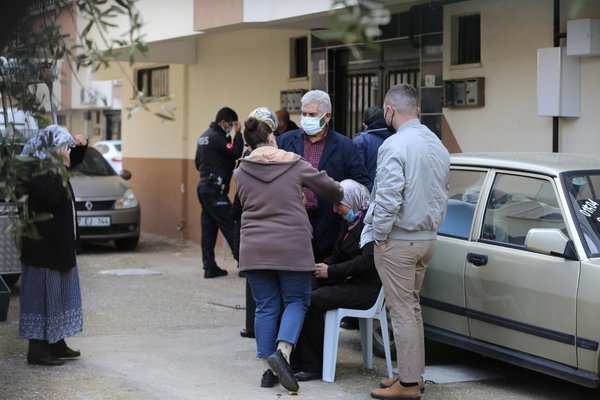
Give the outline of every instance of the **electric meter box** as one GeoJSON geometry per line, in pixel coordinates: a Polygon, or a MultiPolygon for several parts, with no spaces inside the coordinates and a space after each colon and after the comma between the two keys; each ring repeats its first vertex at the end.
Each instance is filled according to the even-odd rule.
{"type": "Polygon", "coordinates": [[[575,20],[567,21],[567,43],[566,56],[596,56],[600,55],[600,19],[581,19],[575,20]]]}
{"type": "Polygon", "coordinates": [[[476,78],[470,78],[444,81],[444,107],[482,107],[485,105],[484,96],[484,83],[485,79],[481,76],[476,78]]]}

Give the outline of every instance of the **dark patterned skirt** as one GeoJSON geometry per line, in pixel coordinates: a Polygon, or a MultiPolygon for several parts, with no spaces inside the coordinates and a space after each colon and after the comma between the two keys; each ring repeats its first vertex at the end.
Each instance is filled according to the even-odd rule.
{"type": "Polygon", "coordinates": [[[52,343],[81,332],[83,327],[83,317],[80,287],[77,266],[65,272],[54,270],[48,268],[34,267],[23,265],[21,279],[20,314],[19,336],[23,339],[34,339],[43,340],[52,343]]]}

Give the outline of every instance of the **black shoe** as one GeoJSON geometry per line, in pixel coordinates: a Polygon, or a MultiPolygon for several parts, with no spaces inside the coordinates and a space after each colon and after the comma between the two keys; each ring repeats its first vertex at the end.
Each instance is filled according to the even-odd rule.
{"type": "Polygon", "coordinates": [[[36,365],[51,366],[56,366],[63,365],[64,361],[59,359],[51,354],[51,350],[50,346],[48,342],[44,340],[34,339],[30,339],[28,345],[27,360],[28,364],[36,365]]]}
{"type": "Polygon", "coordinates": [[[279,383],[279,381],[278,377],[274,375],[273,370],[269,369],[264,372],[262,377],[261,380],[260,387],[267,388],[271,388],[275,386],[275,385],[279,383]]]}
{"type": "Polygon", "coordinates": [[[299,388],[298,381],[297,381],[289,364],[286,360],[281,351],[282,350],[278,350],[268,357],[267,360],[271,368],[277,376],[282,386],[289,391],[293,392],[297,392],[299,388]]]}
{"type": "Polygon", "coordinates": [[[245,278],[246,276],[246,272],[244,271],[238,271],[238,276],[242,278],[245,278]]]}
{"type": "Polygon", "coordinates": [[[320,373],[309,371],[302,371],[295,373],[295,376],[298,381],[309,381],[314,380],[321,379],[322,375],[320,373]]]}
{"type": "Polygon", "coordinates": [[[246,328],[240,330],[240,336],[246,338],[255,338],[255,333],[247,330],[246,328]]]}
{"type": "Polygon", "coordinates": [[[34,365],[49,366],[57,366],[64,365],[65,362],[51,355],[45,355],[47,356],[39,357],[29,357],[28,355],[27,360],[28,364],[34,365]]]}
{"type": "Polygon", "coordinates": [[[340,327],[347,330],[358,330],[359,328],[359,323],[357,318],[351,317],[344,317],[340,323],[340,327]]]}
{"type": "Polygon", "coordinates": [[[228,275],[228,271],[225,270],[218,267],[217,267],[209,269],[205,269],[204,274],[204,278],[206,279],[215,278],[228,275]]]}
{"type": "Polygon", "coordinates": [[[64,339],[50,345],[50,349],[51,355],[57,358],[65,358],[70,359],[80,357],[81,353],[68,347],[64,339]]]}

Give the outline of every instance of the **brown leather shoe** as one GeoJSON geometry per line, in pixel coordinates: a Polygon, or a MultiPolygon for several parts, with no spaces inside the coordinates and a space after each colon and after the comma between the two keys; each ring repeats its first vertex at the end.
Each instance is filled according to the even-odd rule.
{"type": "Polygon", "coordinates": [[[419,386],[407,387],[402,386],[398,380],[389,387],[387,388],[382,388],[374,389],[371,393],[371,397],[376,399],[389,400],[419,400],[421,399],[419,386]]]}
{"type": "MultiPolygon", "coordinates": [[[[381,380],[379,384],[380,388],[386,388],[390,387],[394,383],[398,381],[399,381],[399,375],[395,375],[391,378],[385,378],[381,380]]],[[[418,385],[421,393],[425,393],[425,382],[423,378],[421,377],[418,385]]]]}

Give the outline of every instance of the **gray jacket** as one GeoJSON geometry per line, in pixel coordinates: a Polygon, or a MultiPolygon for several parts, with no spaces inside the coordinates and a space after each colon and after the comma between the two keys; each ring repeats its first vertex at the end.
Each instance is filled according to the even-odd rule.
{"type": "Polygon", "coordinates": [[[233,172],[238,194],[242,207],[240,249],[239,260],[240,270],[315,271],[315,262],[311,243],[312,229],[302,198],[302,187],[307,186],[317,194],[334,203],[340,202],[343,196],[343,191],[339,183],[328,177],[324,171],[320,172],[299,156],[273,147],[266,146],[255,150],[247,157],[240,160],[240,166],[233,172]]]}
{"type": "Polygon", "coordinates": [[[438,137],[416,118],[403,124],[396,133],[386,140],[378,150],[377,170],[371,203],[364,222],[373,226],[366,227],[365,232],[372,228],[372,238],[382,241],[389,238],[403,240],[430,240],[436,238],[437,230],[443,221],[446,213],[448,197],[450,160],[448,152],[438,137]]]}

